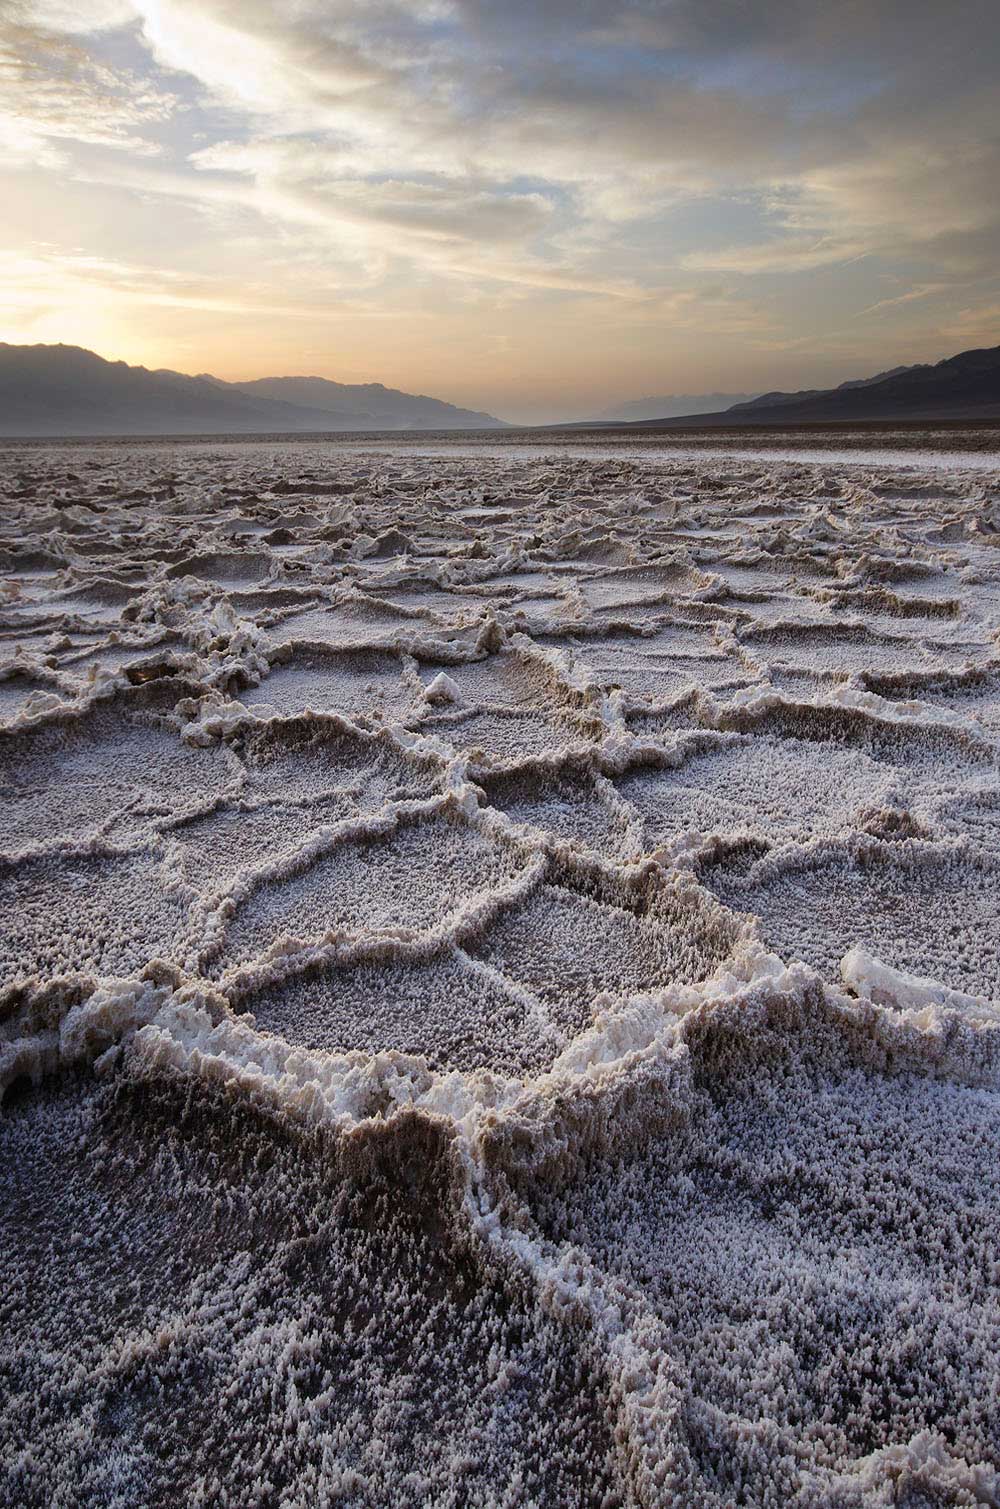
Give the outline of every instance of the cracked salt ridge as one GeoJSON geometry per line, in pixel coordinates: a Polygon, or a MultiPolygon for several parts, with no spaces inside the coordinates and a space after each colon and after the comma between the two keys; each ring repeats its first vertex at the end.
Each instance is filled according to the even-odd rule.
{"type": "Polygon", "coordinates": [[[386,1503],[997,1503],[996,1178],[997,990],[989,930],[969,938],[967,908],[992,887],[996,736],[967,700],[948,701],[996,641],[987,580],[1000,473],[933,481],[880,468],[477,456],[474,480],[452,458],[351,454],[332,493],[330,449],[247,447],[33,450],[18,457],[3,568],[30,585],[33,531],[66,574],[41,585],[42,596],[105,594],[127,552],[127,600],[107,634],[60,611],[25,642],[18,607],[0,625],[14,671],[48,682],[9,714],[10,800],[40,811],[27,845],[0,839],[4,872],[18,897],[17,962],[0,995],[0,1087],[11,1087],[1,1128],[20,1171],[12,1234],[40,1220],[55,1282],[32,1290],[17,1241],[8,1262],[13,1380],[0,1428],[20,1444],[4,1489],[18,1502],[142,1500],[386,1503]],[[100,731],[135,740],[137,725],[157,730],[163,748],[111,797],[82,835],[59,764],[100,731]],[[845,646],[810,688],[764,656],[722,683],[698,649],[703,631],[728,649],[783,630],[788,591],[798,594],[792,635],[845,646]],[[316,708],[281,673],[371,657],[400,666],[403,707],[353,689],[316,708]],[[693,687],[636,737],[637,683],[615,675],[602,643],[627,660],[626,626],[693,687]],[[827,977],[767,956],[756,939],[786,913],[770,898],[801,871],[822,878],[786,939],[827,977]],[[45,1157],[70,1132],[80,1184],[62,1228],[45,1157]],[[841,594],[864,645],[914,644],[914,662],[858,663],[830,597],[841,594]],[[134,1287],[129,1316],[88,1271],[89,1230],[134,1287]],[[245,932],[268,896],[262,940],[213,984],[194,974],[245,932]],[[410,898],[395,841],[429,834],[422,893],[410,898]],[[227,1438],[194,1453],[208,1391],[227,1394],[227,1438]],[[449,733],[484,717],[524,736],[469,749],[449,733]],[[478,903],[447,878],[446,835],[473,868],[478,903]],[[345,1275],[318,1310],[306,1249],[345,1275]],[[342,1251],[335,1215],[362,1198],[374,1213],[342,1251]],[[153,1204],[116,1172],[143,1165],[143,1145],[156,1152],[153,1204]],[[946,581],[947,619],[895,599],[946,581]],[[847,932],[827,916],[826,871],[853,901],[847,932]],[[526,616],[516,598],[541,572],[560,592],[526,616]],[[161,875],[172,921],[150,932],[150,874],[161,875]],[[810,751],[819,782],[860,778],[817,807],[808,789],[810,751]],[[61,680],[74,631],[92,680],[61,680]],[[32,1094],[28,1082],[93,1064],[103,1079],[67,1078],[32,1094]],[[171,1291],[136,1257],[161,1242],[171,1291]],[[725,596],[723,550],[743,561],[736,600],[725,596]],[[339,855],[360,871],[353,891],[328,882],[339,855]],[[442,529],[469,504],[475,540],[442,529]],[[932,885],[921,930],[907,887],[932,885]],[[123,663],[121,639],[148,645],[146,659],[123,663]],[[877,869],[897,890],[868,893],[864,877],[877,869]],[[18,781],[24,739],[39,780],[18,781]],[[257,1212],[256,1257],[238,1214],[257,1212]],[[153,1141],[129,1107],[160,1116],[153,1141]],[[956,905],[934,910],[943,877],[956,905]],[[203,760],[226,776],[204,790],[203,760]],[[76,1291],[58,1263],[74,1252],[76,1291]],[[760,920],[738,914],[759,892],[760,920]]]}

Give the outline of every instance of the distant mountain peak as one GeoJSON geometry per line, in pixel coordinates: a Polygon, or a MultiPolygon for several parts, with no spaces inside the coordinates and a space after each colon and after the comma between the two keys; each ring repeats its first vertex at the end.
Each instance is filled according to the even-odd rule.
{"type": "Polygon", "coordinates": [[[845,422],[869,419],[1000,418],[1000,346],[966,351],[935,363],[895,367],[866,378],[846,381],[831,389],[787,393],[775,391],[732,407],[714,418],[722,421],[728,414],[730,422],[845,422]]]}
{"type": "Polygon", "coordinates": [[[63,344],[13,345],[0,342],[0,434],[10,436],[71,435],[313,432],[503,428],[503,422],[488,414],[465,409],[426,395],[413,395],[378,384],[348,385],[321,378],[265,378],[246,383],[228,383],[207,373],[192,376],[164,368],[154,370],[104,358],[85,348],[63,344]]]}
{"type": "Polygon", "coordinates": [[[441,400],[421,394],[407,394],[379,383],[349,385],[318,377],[287,376],[261,379],[231,385],[246,395],[300,405],[350,420],[353,428],[472,428],[495,427],[501,423],[488,414],[458,408],[441,400]],[[359,424],[359,416],[368,420],[367,424],[359,424]]]}

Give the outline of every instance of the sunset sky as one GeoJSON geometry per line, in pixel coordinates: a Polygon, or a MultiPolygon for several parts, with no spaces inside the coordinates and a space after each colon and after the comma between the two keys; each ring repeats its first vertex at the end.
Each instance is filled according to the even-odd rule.
{"type": "Polygon", "coordinates": [[[377,380],[518,420],[585,416],[649,394],[815,386],[1000,340],[1000,4],[988,0],[660,0],[618,5],[611,0],[424,0],[32,0],[0,0],[0,340],[63,341],[135,362],[233,378],[304,372],[351,382],[377,380]]]}

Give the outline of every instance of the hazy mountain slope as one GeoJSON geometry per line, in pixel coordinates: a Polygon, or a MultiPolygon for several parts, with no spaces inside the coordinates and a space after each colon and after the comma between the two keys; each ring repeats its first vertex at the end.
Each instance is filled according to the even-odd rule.
{"type": "Polygon", "coordinates": [[[719,412],[640,422],[646,427],[677,427],[689,421],[702,425],[813,423],[955,419],[1000,419],[1000,346],[963,352],[932,365],[916,366],[830,390],[796,394],[766,394],[751,402],[719,412]]]}
{"type": "MultiPolygon", "coordinates": [[[[865,378],[845,381],[833,389],[798,390],[794,392],[770,391],[728,405],[729,410],[741,410],[779,407],[792,403],[802,403],[849,390],[872,387],[888,379],[909,371],[924,370],[926,368],[900,366],[865,378]]],[[[688,410],[689,415],[700,411],[692,408],[688,410]]]]}
{"type": "Polygon", "coordinates": [[[600,416],[601,422],[630,422],[651,419],[717,411],[736,404],[751,401],[754,395],[722,392],[698,395],[667,395],[640,399],[623,403],[608,410],[600,416]]]}
{"type": "Polygon", "coordinates": [[[336,415],[356,422],[360,419],[380,427],[494,427],[503,423],[489,414],[465,409],[426,395],[412,395],[374,383],[354,385],[339,383],[318,377],[274,377],[233,385],[249,396],[293,403],[336,415]]]}
{"type": "MultiPolygon", "coordinates": [[[[422,397],[391,392],[392,403],[377,409],[371,404],[344,402],[342,410],[291,400],[291,391],[306,393],[317,380],[306,380],[307,390],[298,388],[299,379],[275,379],[279,392],[268,391],[269,379],[262,386],[229,384],[205,375],[194,377],[166,370],[154,371],[104,359],[82,348],[60,345],[21,346],[0,344],[0,436],[53,435],[304,432],[377,428],[412,429],[498,427],[501,421],[422,397]]],[[[369,387],[347,388],[337,384],[322,385],[349,394],[367,394],[369,387]]]]}

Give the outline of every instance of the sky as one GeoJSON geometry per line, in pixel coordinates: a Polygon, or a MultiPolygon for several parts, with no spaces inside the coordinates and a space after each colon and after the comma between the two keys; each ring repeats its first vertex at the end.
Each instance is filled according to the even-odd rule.
{"type": "Polygon", "coordinates": [[[64,341],[132,362],[240,380],[275,374],[315,374],[346,382],[380,381],[523,422],[592,416],[647,395],[819,386],[1000,341],[1000,10],[998,0],[364,0],[0,0],[0,339],[16,343],[64,341]]]}

